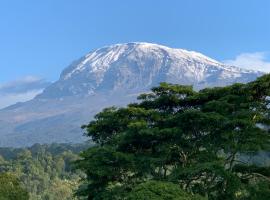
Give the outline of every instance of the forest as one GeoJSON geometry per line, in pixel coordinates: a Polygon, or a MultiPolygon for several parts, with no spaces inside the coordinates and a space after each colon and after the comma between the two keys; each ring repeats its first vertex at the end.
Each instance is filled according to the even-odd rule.
{"type": "Polygon", "coordinates": [[[85,143],[76,145],[70,144],[59,144],[43,145],[37,144],[27,148],[0,148],[0,200],[24,200],[28,199],[33,200],[61,200],[65,199],[67,200],[76,199],[73,192],[77,189],[81,179],[85,177],[84,173],[74,169],[71,164],[79,158],[79,153],[93,145],[90,143],[85,143]],[[16,187],[5,187],[8,183],[16,185],[16,187]]]}
{"type": "Polygon", "coordinates": [[[105,109],[96,115],[90,123],[82,126],[86,135],[94,142],[78,145],[67,144],[35,145],[29,148],[20,149],[4,148],[0,149],[0,185],[0,199],[57,199],[120,200],[141,200],[146,199],[165,200],[270,200],[270,170],[269,159],[270,137],[269,133],[270,121],[270,75],[265,75],[252,82],[245,84],[238,83],[224,87],[207,88],[196,92],[191,86],[187,86],[162,83],[157,87],[152,88],[152,92],[140,95],[137,102],[121,108],[113,107],[105,109]]]}

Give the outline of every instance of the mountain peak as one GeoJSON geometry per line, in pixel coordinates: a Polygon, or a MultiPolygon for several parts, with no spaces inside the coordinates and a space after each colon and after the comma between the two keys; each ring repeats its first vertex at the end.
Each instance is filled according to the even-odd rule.
{"type": "Polygon", "coordinates": [[[228,66],[197,52],[180,49],[172,48],[157,44],[142,42],[129,42],[131,43],[116,44],[100,48],[92,51],[78,60],[74,62],[63,71],[58,81],[48,88],[38,97],[49,98],[61,97],[77,95],[89,95],[101,92],[108,92],[125,91],[129,93],[146,91],[164,81],[172,83],[185,84],[192,85],[198,89],[211,86],[221,86],[236,82],[246,82],[254,79],[262,73],[245,70],[236,67],[228,66]]]}
{"type": "Polygon", "coordinates": [[[72,70],[68,70],[62,75],[63,79],[68,79],[74,74],[78,73],[82,71],[88,67],[90,67],[92,72],[101,72],[106,71],[111,64],[116,61],[122,56],[130,56],[128,57],[136,56],[140,57],[141,56],[150,55],[162,58],[162,57],[167,56],[171,57],[173,59],[177,59],[196,60],[199,62],[205,62],[211,64],[215,64],[222,65],[221,63],[202,54],[194,51],[189,51],[182,49],[176,49],[161,45],[152,43],[142,42],[129,42],[131,43],[116,44],[100,48],[93,51],[81,58],[76,66],[70,68],[72,70]]]}
{"type": "MultiPolygon", "coordinates": [[[[172,54],[174,54],[178,56],[182,56],[184,58],[191,58],[204,59],[215,63],[219,63],[220,64],[219,62],[198,52],[185,50],[185,49],[176,48],[172,48],[164,45],[154,43],[142,42],[129,42],[131,43],[121,44],[115,44],[120,46],[125,45],[133,45],[138,49],[147,51],[147,50],[151,51],[156,50],[163,50],[168,52],[172,54]]],[[[113,44],[112,46],[114,46],[113,44]]]]}

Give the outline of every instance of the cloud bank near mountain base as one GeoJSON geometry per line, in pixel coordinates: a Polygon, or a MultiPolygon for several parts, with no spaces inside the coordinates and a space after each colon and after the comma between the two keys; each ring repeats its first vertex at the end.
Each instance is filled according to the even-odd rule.
{"type": "Polygon", "coordinates": [[[1,84],[0,85],[0,109],[16,103],[19,102],[24,102],[34,98],[37,94],[41,93],[45,87],[46,87],[51,83],[47,81],[38,77],[32,76],[27,76],[22,78],[12,81],[1,84]]]}

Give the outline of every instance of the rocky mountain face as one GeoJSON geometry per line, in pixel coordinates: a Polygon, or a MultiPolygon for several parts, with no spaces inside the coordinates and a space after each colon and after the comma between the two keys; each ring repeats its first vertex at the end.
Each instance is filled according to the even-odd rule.
{"type": "Polygon", "coordinates": [[[199,90],[205,87],[222,86],[238,82],[245,82],[252,81],[263,73],[225,65],[199,53],[180,49],[174,49],[156,44],[144,43],[124,43],[101,48],[91,52],[73,63],[65,69],[60,76],[60,79],[45,89],[42,93],[32,100],[24,103],[19,103],[1,110],[0,111],[0,146],[24,146],[36,143],[67,142],[79,142],[83,140],[82,132],[79,126],[91,120],[95,114],[104,108],[112,105],[121,106],[136,100],[136,96],[140,93],[148,91],[151,87],[156,86],[161,82],[166,82],[189,85],[193,85],[195,89],[199,90]]]}

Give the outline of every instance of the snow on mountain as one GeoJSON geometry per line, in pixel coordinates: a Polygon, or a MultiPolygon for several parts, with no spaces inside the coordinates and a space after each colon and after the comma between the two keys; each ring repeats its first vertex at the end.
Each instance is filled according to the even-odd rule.
{"type": "Polygon", "coordinates": [[[91,120],[94,115],[105,107],[114,105],[119,106],[123,106],[130,102],[135,101],[136,95],[143,92],[149,91],[151,87],[156,86],[161,82],[167,82],[180,84],[193,85],[195,89],[200,89],[205,87],[222,86],[237,82],[247,82],[253,80],[264,73],[254,71],[241,69],[233,66],[229,66],[196,52],[179,49],[175,49],[160,45],[155,44],[134,42],[135,43],[118,44],[101,48],[93,51],[76,61],[66,68],[61,74],[59,80],[49,86],[39,95],[33,100],[11,106],[0,111],[0,129],[4,131],[0,135],[0,146],[21,146],[30,145],[37,142],[41,143],[62,142],[78,142],[82,141],[82,132],[79,127],[91,120]]]}
{"type": "Polygon", "coordinates": [[[193,85],[197,90],[209,86],[221,86],[237,82],[246,82],[252,80],[261,74],[261,73],[226,65],[201,54],[196,52],[179,49],[175,49],[160,45],[148,43],[127,43],[125,44],[118,44],[98,49],[90,53],[73,63],[63,71],[58,81],[46,89],[38,98],[57,98],[66,96],[81,95],[90,95],[99,92],[114,92],[120,90],[128,92],[136,92],[145,91],[163,81],[174,83],[193,85]]]}

